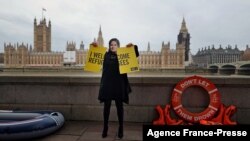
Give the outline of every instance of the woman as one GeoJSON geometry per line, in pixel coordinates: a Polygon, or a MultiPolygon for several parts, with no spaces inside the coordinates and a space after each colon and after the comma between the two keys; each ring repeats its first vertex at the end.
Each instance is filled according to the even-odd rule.
{"type": "MultiPolygon", "coordinates": [[[[118,59],[116,54],[117,50],[120,46],[120,43],[118,39],[114,38],[109,41],[109,48],[108,52],[104,55],[103,69],[98,99],[101,101],[99,102],[104,102],[104,109],[103,113],[104,121],[104,125],[102,135],[103,138],[107,137],[108,127],[109,114],[110,114],[111,101],[114,100],[116,105],[117,111],[118,121],[119,119],[118,137],[121,138],[123,137],[123,102],[124,102],[128,104],[129,103],[129,99],[128,95],[131,91],[131,89],[128,80],[127,74],[120,74],[119,69],[118,59]]],[[[138,48],[135,44],[135,51],[137,58],[139,55],[138,48]]],[[[127,47],[129,47],[133,46],[132,44],[128,44],[127,47]]]]}

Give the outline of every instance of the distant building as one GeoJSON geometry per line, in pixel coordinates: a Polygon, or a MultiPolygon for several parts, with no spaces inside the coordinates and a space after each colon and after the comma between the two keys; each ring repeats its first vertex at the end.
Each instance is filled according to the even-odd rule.
{"type": "Polygon", "coordinates": [[[4,64],[4,53],[0,53],[0,64],[4,64]]]}
{"type": "Polygon", "coordinates": [[[46,19],[44,18],[41,20],[39,25],[37,25],[37,21],[35,17],[34,22],[34,51],[37,52],[51,52],[51,21],[48,22],[48,27],[46,24],[46,19]]]}
{"type": "MultiPolygon", "coordinates": [[[[34,49],[31,45],[19,44],[4,44],[4,63],[5,67],[32,67],[53,66],[57,66],[59,67],[70,63],[70,65],[83,66],[85,65],[88,50],[85,49],[82,41],[79,49],[76,49],[76,43],[72,41],[73,42],[67,42],[65,52],[51,52],[51,24],[50,20],[47,27],[45,18],[41,20],[39,26],[34,18],[34,49]],[[71,56],[74,55],[75,57],[71,56]]],[[[176,49],[170,49],[170,41],[166,44],[162,41],[162,47],[160,52],[151,51],[149,42],[147,51],[140,51],[139,62],[140,67],[144,69],[151,69],[149,68],[158,69],[185,68],[185,57],[188,61],[189,57],[185,56],[185,52],[189,54],[190,35],[186,26],[185,20],[183,19],[180,31],[175,48],[176,49]]],[[[101,26],[100,26],[97,39],[93,39],[98,43],[99,46],[104,46],[104,40],[102,34],[101,26]]]]}
{"type": "Polygon", "coordinates": [[[98,46],[104,46],[104,40],[102,35],[101,26],[100,26],[98,34],[97,42],[98,46]]]}
{"type": "Polygon", "coordinates": [[[189,55],[190,57],[190,34],[188,32],[188,28],[187,30],[185,19],[183,18],[182,24],[178,37],[178,44],[183,44],[185,48],[185,61],[189,61],[190,60],[189,55]]]}
{"type": "Polygon", "coordinates": [[[207,67],[208,64],[221,63],[230,63],[234,62],[239,61],[241,60],[242,52],[237,48],[237,44],[233,49],[229,44],[224,50],[220,44],[220,47],[217,49],[213,48],[215,47],[213,45],[211,49],[210,46],[203,48],[197,52],[197,54],[193,56],[193,58],[194,64],[195,64],[201,67],[207,67]]]}
{"type": "Polygon", "coordinates": [[[176,49],[170,49],[170,43],[169,41],[166,45],[163,41],[162,46],[162,48],[160,52],[151,51],[150,48],[150,44],[148,44],[148,50],[146,51],[140,51],[139,62],[139,64],[140,68],[145,69],[165,69],[180,68],[184,68],[184,56],[185,48],[183,44],[176,44],[176,49]]]}
{"type": "Polygon", "coordinates": [[[47,26],[45,18],[41,20],[39,25],[37,25],[37,21],[35,17],[34,22],[34,47],[32,50],[32,46],[26,45],[22,43],[23,44],[8,44],[4,43],[4,61],[5,67],[14,67],[35,66],[61,66],[63,59],[63,53],[61,52],[51,52],[51,22],[49,21],[47,26]]]}
{"type": "Polygon", "coordinates": [[[81,66],[85,66],[85,64],[87,57],[88,50],[84,48],[83,40],[80,45],[80,49],[78,50],[76,50],[76,65],[81,66]]]}
{"type": "MultiPolygon", "coordinates": [[[[45,18],[41,20],[39,25],[37,25],[37,21],[38,20],[34,19],[34,49],[32,49],[32,46],[26,45],[22,43],[23,44],[8,44],[4,43],[4,63],[5,67],[33,67],[54,66],[63,66],[64,62],[63,56],[64,52],[51,52],[51,24],[50,20],[47,27],[46,23],[46,19],[45,18]]],[[[84,65],[84,63],[86,59],[86,55],[87,51],[85,49],[84,51],[84,46],[83,42],[81,42],[79,51],[76,48],[76,44],[72,42],[71,43],[67,42],[66,49],[66,51],[74,51],[76,52],[75,61],[74,65],[80,65],[80,66],[84,65]]]]}
{"type": "Polygon", "coordinates": [[[27,45],[22,44],[18,45],[19,44],[14,44],[14,45],[9,43],[4,45],[4,61],[5,67],[15,67],[34,66],[60,66],[62,61],[62,53],[60,52],[40,52],[32,51],[32,48],[27,45]]]}
{"type": "Polygon", "coordinates": [[[248,44],[246,47],[246,49],[243,54],[242,59],[242,61],[250,61],[250,49],[248,44]]]}
{"type": "Polygon", "coordinates": [[[4,62],[5,66],[11,67],[18,66],[22,66],[28,63],[29,60],[28,55],[29,50],[28,47],[29,47],[27,43],[27,45],[25,45],[22,43],[21,45],[17,44],[13,45],[9,44],[8,45],[4,44],[4,62]]]}
{"type": "MultiPolygon", "coordinates": [[[[5,44],[4,47],[4,61],[5,67],[36,67],[55,66],[59,67],[64,65],[64,60],[63,56],[64,52],[38,52],[32,51],[31,46],[29,50],[28,45],[20,44],[22,45],[14,44],[5,44]]],[[[74,50],[72,50],[72,45],[71,43],[67,43],[67,50],[71,50],[75,52],[74,63],[74,65],[81,66],[85,64],[87,54],[87,50],[84,50],[84,46],[82,42],[80,45],[80,49],[75,49],[75,42],[74,45],[74,50]]]]}
{"type": "MultiPolygon", "coordinates": [[[[162,44],[161,51],[155,52],[157,51],[151,51],[150,47],[150,43],[148,43],[147,50],[148,51],[139,51],[140,55],[138,59],[139,61],[139,67],[143,69],[171,69],[175,68],[180,69],[185,67],[184,58],[185,60],[185,50],[188,54],[189,53],[190,35],[186,26],[185,19],[183,19],[179,35],[178,36],[178,41],[176,44],[176,49],[170,49],[170,43],[169,41],[166,45],[163,41],[162,44]]],[[[96,41],[99,46],[104,46],[104,41],[103,39],[101,27],[99,29],[97,40],[94,37],[94,41],[95,43],[96,41]]],[[[188,56],[187,59],[189,59],[188,56]]]]}
{"type": "MultiPolygon", "coordinates": [[[[75,54],[75,57],[70,57],[72,58],[70,59],[74,58],[72,59],[76,61],[75,62],[73,60],[73,62],[71,61],[72,64],[74,63],[76,66],[84,66],[86,61],[88,50],[85,50],[84,47],[83,41],[81,42],[80,47],[79,49],[76,49],[76,43],[72,41],[73,42],[67,42],[66,51],[65,53],[64,51],[64,55],[67,54],[75,54]],[[74,52],[76,53],[73,53],[74,52]]],[[[64,65],[67,61],[64,60],[64,65]]]]}
{"type": "Polygon", "coordinates": [[[185,66],[185,57],[188,61],[189,49],[190,51],[189,46],[190,35],[188,32],[188,28],[187,30],[186,26],[184,18],[183,20],[179,35],[178,36],[178,41],[176,44],[176,49],[170,49],[170,43],[169,41],[166,45],[163,41],[162,43],[162,47],[160,52],[151,51],[150,48],[150,43],[148,43],[147,51],[140,51],[139,62],[139,64],[140,68],[149,69],[149,68],[156,69],[167,69],[180,68],[184,68],[185,66]],[[185,56],[185,52],[188,52],[187,57],[185,56]]]}
{"type": "Polygon", "coordinates": [[[67,40],[66,51],[76,51],[76,43],[72,41],[73,42],[68,42],[67,40]]]}

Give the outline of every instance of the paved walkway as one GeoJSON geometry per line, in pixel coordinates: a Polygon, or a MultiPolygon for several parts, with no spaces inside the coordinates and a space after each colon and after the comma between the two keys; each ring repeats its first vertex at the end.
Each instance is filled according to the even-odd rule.
{"type": "Polygon", "coordinates": [[[120,140],[125,141],[138,141],[142,140],[142,127],[143,123],[124,123],[124,137],[121,139],[117,138],[118,122],[110,122],[109,125],[108,137],[104,138],[101,137],[102,133],[102,122],[97,122],[77,121],[66,121],[66,122],[62,128],[56,132],[48,136],[34,140],[37,141],[105,141],[116,141],[120,140]]]}

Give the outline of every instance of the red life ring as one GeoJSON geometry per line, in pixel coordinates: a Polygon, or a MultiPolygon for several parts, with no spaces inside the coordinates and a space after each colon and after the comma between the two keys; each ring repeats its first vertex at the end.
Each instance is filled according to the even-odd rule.
{"type": "Polygon", "coordinates": [[[207,120],[213,118],[213,117],[218,110],[220,106],[221,102],[220,101],[220,95],[218,90],[212,82],[205,78],[197,76],[192,76],[187,78],[186,78],[179,82],[175,87],[172,93],[171,101],[172,105],[173,108],[177,115],[178,115],[185,120],[190,122],[195,123],[199,122],[201,120],[207,120]],[[199,113],[194,113],[190,112],[183,107],[181,101],[182,94],[185,89],[192,86],[200,86],[204,88],[208,93],[210,98],[210,102],[208,107],[203,111],[199,113]]]}

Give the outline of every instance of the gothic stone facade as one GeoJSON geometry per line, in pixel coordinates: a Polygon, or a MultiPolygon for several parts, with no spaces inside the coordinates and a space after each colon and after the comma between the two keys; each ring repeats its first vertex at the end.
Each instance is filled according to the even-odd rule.
{"type": "MultiPolygon", "coordinates": [[[[52,52],[51,49],[51,22],[49,21],[47,26],[46,22],[45,18],[41,20],[39,25],[37,25],[37,21],[38,20],[34,19],[34,49],[32,49],[31,45],[20,44],[4,44],[4,61],[5,67],[38,67],[47,66],[45,67],[51,66],[58,67],[63,65],[63,52],[52,52]]],[[[84,64],[87,52],[84,48],[84,47],[83,43],[81,43],[79,51],[75,49],[75,42],[74,44],[70,43],[67,43],[66,50],[72,50],[76,51],[76,64],[80,65],[84,64]]]]}
{"type": "MultiPolygon", "coordinates": [[[[63,66],[63,52],[40,52],[32,51],[31,46],[29,50],[28,45],[21,44],[21,45],[16,44],[14,45],[10,44],[6,45],[5,43],[4,48],[4,61],[5,67],[50,67],[48,66],[54,67],[58,67],[63,66]]],[[[72,51],[76,51],[76,65],[80,65],[81,66],[85,63],[87,54],[87,50],[82,49],[76,50],[74,45],[74,50],[72,51]]],[[[73,45],[69,43],[67,46],[68,49],[69,45],[71,48],[72,46],[73,45]]]]}
{"type": "MultiPolygon", "coordinates": [[[[45,17],[43,20],[41,20],[39,26],[34,18],[34,50],[31,46],[22,44],[21,45],[15,44],[4,44],[4,61],[5,67],[31,67],[54,66],[63,66],[63,52],[51,52],[51,24],[50,20],[47,26],[45,17]]],[[[187,57],[185,55],[189,50],[189,44],[190,36],[186,27],[185,20],[183,20],[180,32],[178,36],[178,41],[176,45],[176,49],[170,49],[170,43],[166,44],[163,41],[162,47],[160,52],[150,51],[150,45],[148,45],[148,51],[140,51],[139,62],[140,67],[144,69],[151,68],[167,69],[168,68],[184,68],[184,62],[187,57]]],[[[80,49],[76,49],[76,43],[72,42],[67,42],[66,51],[76,51],[76,66],[84,66],[85,64],[88,50],[85,50],[82,42],[80,46],[80,49]]],[[[98,45],[103,46],[104,42],[102,35],[101,26],[98,33],[98,37],[97,39],[98,45]]]]}
{"type": "Polygon", "coordinates": [[[148,50],[146,51],[141,51],[140,53],[139,60],[139,64],[140,68],[145,69],[151,69],[149,68],[156,69],[163,69],[180,68],[184,68],[185,50],[185,46],[182,44],[176,44],[176,50],[170,49],[170,45],[169,41],[168,44],[164,44],[164,41],[162,44],[162,48],[160,52],[150,51],[150,46],[148,46],[148,50]]]}
{"type": "Polygon", "coordinates": [[[220,47],[217,49],[213,48],[215,47],[213,45],[211,49],[210,46],[207,49],[205,46],[205,49],[199,50],[195,56],[193,56],[194,64],[195,64],[201,67],[207,67],[208,64],[221,63],[230,63],[238,61],[242,60],[241,59],[242,53],[235,45],[235,48],[232,48],[229,44],[224,50],[220,44],[220,47]]]}
{"type": "Polygon", "coordinates": [[[34,51],[39,52],[51,52],[51,22],[50,20],[47,27],[46,23],[46,19],[41,20],[39,25],[37,25],[37,21],[35,17],[34,22],[34,51]]]}
{"type": "Polygon", "coordinates": [[[243,54],[242,59],[242,61],[250,61],[250,49],[248,44],[246,47],[246,49],[243,54]]]}
{"type": "Polygon", "coordinates": [[[5,67],[17,67],[34,66],[32,67],[39,66],[61,66],[61,63],[63,58],[63,54],[60,52],[40,52],[32,51],[31,46],[29,50],[28,45],[21,44],[21,45],[16,44],[14,45],[10,44],[6,45],[5,43],[4,48],[4,61],[5,67]]]}
{"type": "Polygon", "coordinates": [[[0,53],[0,64],[4,64],[4,53],[0,53]]]}

